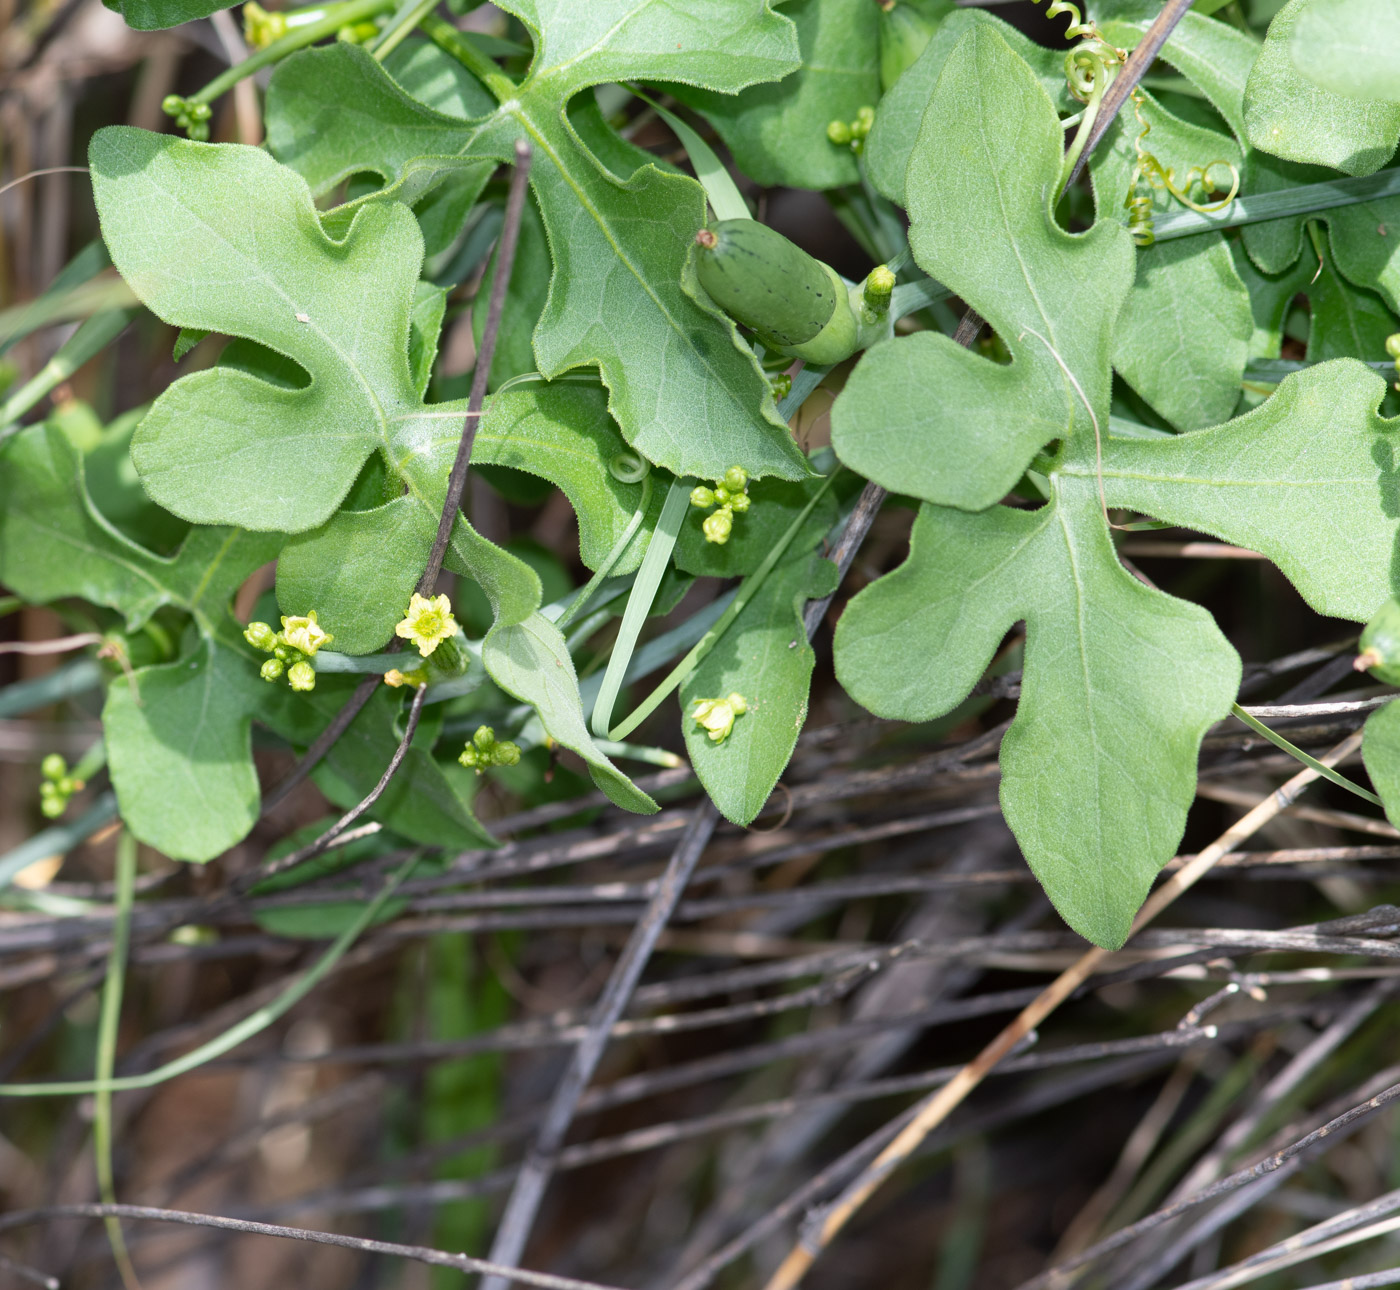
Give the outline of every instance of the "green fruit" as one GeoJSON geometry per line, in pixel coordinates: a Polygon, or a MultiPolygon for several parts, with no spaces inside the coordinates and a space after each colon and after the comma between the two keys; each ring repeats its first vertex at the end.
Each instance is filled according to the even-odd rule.
{"type": "Polygon", "coordinates": [[[727,314],[759,334],[772,347],[787,349],[814,340],[830,322],[838,305],[845,302],[846,290],[830,269],[776,231],[751,219],[724,220],[697,234],[696,272],[704,289],[727,314]]]}
{"type": "Polygon", "coordinates": [[[1367,625],[1360,638],[1361,653],[1357,661],[1358,668],[1367,668],[1372,675],[1386,684],[1400,685],[1400,602],[1393,598],[1385,603],[1367,625]]]}

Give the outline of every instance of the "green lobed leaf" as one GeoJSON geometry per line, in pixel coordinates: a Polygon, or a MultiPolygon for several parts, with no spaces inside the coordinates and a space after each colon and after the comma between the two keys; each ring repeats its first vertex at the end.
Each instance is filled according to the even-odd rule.
{"type": "Polygon", "coordinates": [[[707,793],[723,815],[737,824],[746,825],[761,811],[789,760],[806,719],[809,685],[816,658],[806,636],[803,613],[807,600],[832,593],[838,581],[836,567],[820,556],[803,554],[779,565],[680,689],[682,724],[689,759],[707,793]],[[748,707],[723,742],[714,743],[692,717],[695,699],[725,697],[735,692],[744,696],[748,707]]]}
{"type": "Polygon", "coordinates": [[[1303,76],[1334,95],[1363,100],[1400,100],[1400,9],[1389,0],[1310,0],[1297,20],[1289,51],[1294,65],[1303,76]]]}
{"type": "Polygon", "coordinates": [[[1334,93],[1310,81],[1298,70],[1291,55],[1296,28],[1310,0],[1290,0],[1272,20],[1262,49],[1250,74],[1245,97],[1245,115],[1249,143],[1256,148],[1291,161],[1330,166],[1351,175],[1366,175],[1378,170],[1394,152],[1400,131],[1400,103],[1372,103],[1334,93]]]}
{"type": "MultiPolygon", "coordinates": [[[[105,238],[119,269],[150,308],[168,322],[249,338],[294,361],[312,377],[306,388],[285,389],[230,367],[215,367],[180,379],[161,395],[135,434],[132,454],[147,490],[158,503],[196,523],[236,523],[255,529],[302,533],[325,523],[344,499],[371,453],[382,452],[417,512],[420,531],[437,526],[453,449],[441,447],[440,425],[461,422],[461,407],[422,405],[408,358],[412,308],[424,244],[408,211],[395,204],[363,206],[341,243],[325,236],[304,180],[255,148],[185,142],[122,126],[98,132],[91,146],[93,181],[105,238]]],[[[450,541],[454,559],[485,589],[502,621],[519,621],[539,603],[538,581],[527,567],[478,536],[460,516],[450,541]]]]}
{"type": "Polygon", "coordinates": [[[950,711],[964,699],[1014,622],[1026,620],[1025,675],[1017,715],[1002,745],[1002,808],[1029,864],[1068,924],[1100,946],[1120,946],[1155,876],[1181,838],[1194,790],[1198,743],[1208,727],[1227,712],[1241,677],[1239,660],[1206,612],[1144,586],[1116,561],[1092,480],[1055,477],[1050,503],[1032,513],[998,506],[975,514],[929,505],[921,507],[906,563],[855,597],[836,626],[837,675],[854,698],[881,716],[922,722],[950,711]]]}
{"type": "MultiPolygon", "coordinates": [[[[1289,376],[1263,406],[1223,426],[1171,438],[1106,440],[1101,476],[1108,505],[1129,507],[1165,521],[1201,531],[1265,554],[1285,573],[1317,613],[1365,622],[1390,595],[1400,506],[1400,433],[1376,412],[1386,386],[1381,376],[1354,361],[1339,359],[1289,376]]],[[[1090,482],[1097,471],[1091,457],[1062,468],[1090,482]]]]}
{"type": "Polygon", "coordinates": [[[963,9],[943,20],[923,52],[879,102],[875,123],[865,143],[863,158],[871,182],[882,195],[901,206],[905,205],[905,179],[925,111],[948,56],[970,29],[980,25],[997,32],[1032,68],[1044,89],[1059,109],[1067,110],[1069,102],[1062,55],[1037,45],[1008,24],[981,9],[963,9]]]}
{"type": "Polygon", "coordinates": [[[1377,794],[1382,798],[1388,819],[1400,828],[1400,703],[1390,702],[1373,713],[1365,722],[1362,751],[1364,764],[1377,794]]]}
{"type": "Polygon", "coordinates": [[[853,121],[860,106],[874,106],[879,99],[878,8],[869,0],[797,0],[782,11],[796,26],[802,66],[780,82],[754,86],[736,95],[674,87],[674,96],[701,112],[715,128],[745,175],[762,185],[823,189],[860,182],[856,158],[848,147],[833,145],[825,133],[830,120],[853,121]]]}
{"type": "Polygon", "coordinates": [[[521,7],[526,23],[543,22],[531,75],[492,115],[472,126],[436,113],[403,94],[364,51],[347,45],[301,52],[280,65],[268,93],[268,139],[273,152],[305,175],[317,192],[327,192],[353,172],[373,170],[389,181],[388,196],[405,194],[410,177],[476,158],[510,159],[517,139],[529,139],[537,154],[531,177],[554,257],[554,281],[533,339],[537,369],[550,379],[574,367],[598,365],[611,394],[610,408],[629,443],[654,462],[678,474],[716,475],[738,460],[754,474],[801,478],[805,462],[776,413],[766,380],[732,324],[688,281],[685,266],[695,232],[705,223],[705,196],[696,181],[646,163],[622,180],[608,168],[633,153],[614,138],[600,158],[598,122],[573,120],[564,108],[576,93],[601,80],[629,77],[672,79],[731,93],[794,69],[797,44],[790,23],[760,6],[720,0],[682,10],[643,0],[616,0],[612,5],[521,7]]]}
{"type": "Polygon", "coordinates": [[[1109,353],[1114,321],[1133,278],[1133,246],[1123,227],[1102,218],[1087,233],[1072,235],[1057,226],[1049,210],[1063,158],[1063,135],[1054,106],[1030,68],[995,30],[976,23],[949,55],[924,119],[907,178],[911,246],[921,267],[979,310],[1014,356],[1008,367],[963,349],[946,336],[924,332],[882,343],[866,353],[832,411],[833,445],[845,463],[886,488],[942,504],[980,509],[998,500],[1016,482],[1037,450],[1053,439],[1093,433],[1093,415],[1105,421],[1111,380],[1109,353]]]}

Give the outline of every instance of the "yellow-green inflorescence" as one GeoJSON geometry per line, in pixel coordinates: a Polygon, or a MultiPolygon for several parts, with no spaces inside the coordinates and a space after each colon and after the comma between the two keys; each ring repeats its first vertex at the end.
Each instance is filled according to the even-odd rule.
{"type": "Polygon", "coordinates": [[[464,766],[475,770],[479,776],[488,767],[516,765],[521,759],[521,750],[518,745],[510,741],[498,740],[493,729],[487,726],[480,726],[457,760],[464,766]]]}
{"type": "Polygon", "coordinates": [[[690,494],[690,503],[698,509],[712,510],[701,525],[707,542],[721,545],[727,542],[733,529],[734,515],[749,510],[750,500],[747,491],[749,479],[743,467],[735,465],[730,467],[714,487],[699,484],[690,494]]]}
{"type": "Polygon", "coordinates": [[[171,94],[162,101],[162,109],[164,113],[174,118],[177,126],[185,131],[190,140],[207,141],[210,133],[209,121],[212,115],[212,110],[209,104],[171,94]]]}
{"type": "Polygon", "coordinates": [[[306,616],[281,616],[282,630],[276,633],[268,623],[252,621],[245,630],[244,638],[253,647],[271,655],[261,666],[260,675],[265,681],[274,682],[284,677],[293,691],[308,692],[315,688],[316,671],[310,661],[322,647],[331,643],[334,638],[318,626],[316,611],[312,610],[306,616]]]}
{"type": "MultiPolygon", "coordinates": [[[[1394,360],[1394,365],[1398,376],[1400,376],[1400,332],[1388,336],[1385,342],[1386,353],[1394,360]]],[[[1396,388],[1400,388],[1399,382],[1396,388]]]]}
{"type": "Polygon", "coordinates": [[[44,757],[41,764],[42,781],[40,787],[40,810],[46,818],[55,819],[63,815],[70,798],[85,787],[85,781],[73,777],[62,754],[52,753],[44,757]]]}
{"type": "Polygon", "coordinates": [[[745,714],[747,710],[747,701],[741,694],[732,693],[724,698],[696,699],[692,701],[695,707],[691,718],[706,731],[710,740],[715,743],[722,743],[732,732],[736,718],[745,714]]]}
{"type": "Polygon", "coordinates": [[[832,119],[827,126],[827,136],[830,142],[839,146],[848,146],[858,154],[863,150],[864,142],[873,127],[875,119],[874,107],[863,106],[858,109],[856,119],[850,123],[832,119]]]}
{"type": "Polygon", "coordinates": [[[269,12],[254,0],[247,0],[242,9],[244,37],[249,46],[255,49],[263,48],[285,35],[289,29],[286,15],[281,12],[269,12]]]}

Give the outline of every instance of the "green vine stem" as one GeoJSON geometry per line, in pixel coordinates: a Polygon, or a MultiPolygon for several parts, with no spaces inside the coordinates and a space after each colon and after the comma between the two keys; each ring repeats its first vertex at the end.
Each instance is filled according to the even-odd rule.
{"type": "MultiPolygon", "coordinates": [[[[115,879],[115,915],[105,981],[101,997],[94,1078],[100,1087],[94,1097],[93,1126],[93,1147],[100,1200],[106,1204],[116,1204],[113,1158],[112,1079],[114,1072],[126,968],[128,958],[137,858],[136,838],[124,829],[117,843],[115,879]]],[[[118,1271],[127,1290],[140,1290],[118,1218],[110,1217],[104,1221],[118,1271]]]]}
{"type": "Polygon", "coordinates": [[[761,587],[815,506],[826,493],[840,473],[839,466],[824,481],[771,550],[757,570],[744,581],[731,604],[705,635],[667,676],[628,717],[606,733],[610,740],[621,740],[638,727],[672,691],[679,687],[704,658],[761,587]]]}
{"type": "Polygon", "coordinates": [[[182,100],[187,105],[209,105],[245,78],[274,63],[295,51],[337,33],[342,27],[361,21],[393,8],[393,0],[344,0],[343,3],[326,7],[324,18],[289,30],[287,34],[251,54],[247,59],[230,67],[194,94],[182,100]]]}
{"type": "Polygon", "coordinates": [[[1375,805],[1384,807],[1381,798],[1366,790],[1311,756],[1259,721],[1236,702],[1231,708],[1232,715],[1273,744],[1329,781],[1375,805]]]}
{"type": "Polygon", "coordinates": [[[392,17],[389,23],[374,42],[371,48],[372,57],[378,62],[382,62],[421,22],[422,18],[436,7],[436,0],[404,0],[392,17]]]}
{"type": "Polygon", "coordinates": [[[152,1088],[214,1060],[271,1026],[328,976],[360,936],[375,921],[418,862],[419,856],[416,851],[399,867],[313,966],[275,998],[218,1036],[186,1054],[144,1074],[88,1081],[65,1081],[0,1085],[0,1097],[81,1096],[152,1088]]]}

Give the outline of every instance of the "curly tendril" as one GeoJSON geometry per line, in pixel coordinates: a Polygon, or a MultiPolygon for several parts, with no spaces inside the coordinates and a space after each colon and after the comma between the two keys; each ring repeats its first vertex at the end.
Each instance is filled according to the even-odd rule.
{"type": "Polygon", "coordinates": [[[1066,38],[1071,40],[1082,37],[1090,37],[1097,40],[1103,40],[1093,20],[1085,21],[1078,6],[1066,0],[1051,0],[1046,10],[1046,19],[1052,19],[1066,13],[1071,16],[1071,22],[1064,33],[1066,38]]]}
{"type": "Polygon", "coordinates": [[[616,454],[609,461],[608,468],[611,475],[620,482],[630,484],[639,483],[647,476],[651,468],[649,462],[638,454],[623,451],[616,454]]]}
{"type": "Polygon", "coordinates": [[[1174,169],[1162,165],[1158,158],[1142,145],[1152,128],[1143,116],[1141,94],[1132,95],[1135,114],[1142,128],[1134,143],[1137,159],[1125,204],[1129,212],[1129,231],[1138,247],[1151,246],[1155,240],[1151,195],[1139,187],[1140,181],[1150,189],[1163,189],[1179,202],[1194,211],[1204,214],[1216,213],[1227,209],[1238,194],[1241,180],[1238,169],[1230,161],[1218,159],[1188,169],[1181,184],[1177,183],[1174,169]],[[1204,196],[1220,188],[1209,176],[1218,166],[1229,170],[1231,181],[1225,197],[1209,202],[1197,201],[1190,196],[1192,188],[1199,188],[1204,196]]]}

